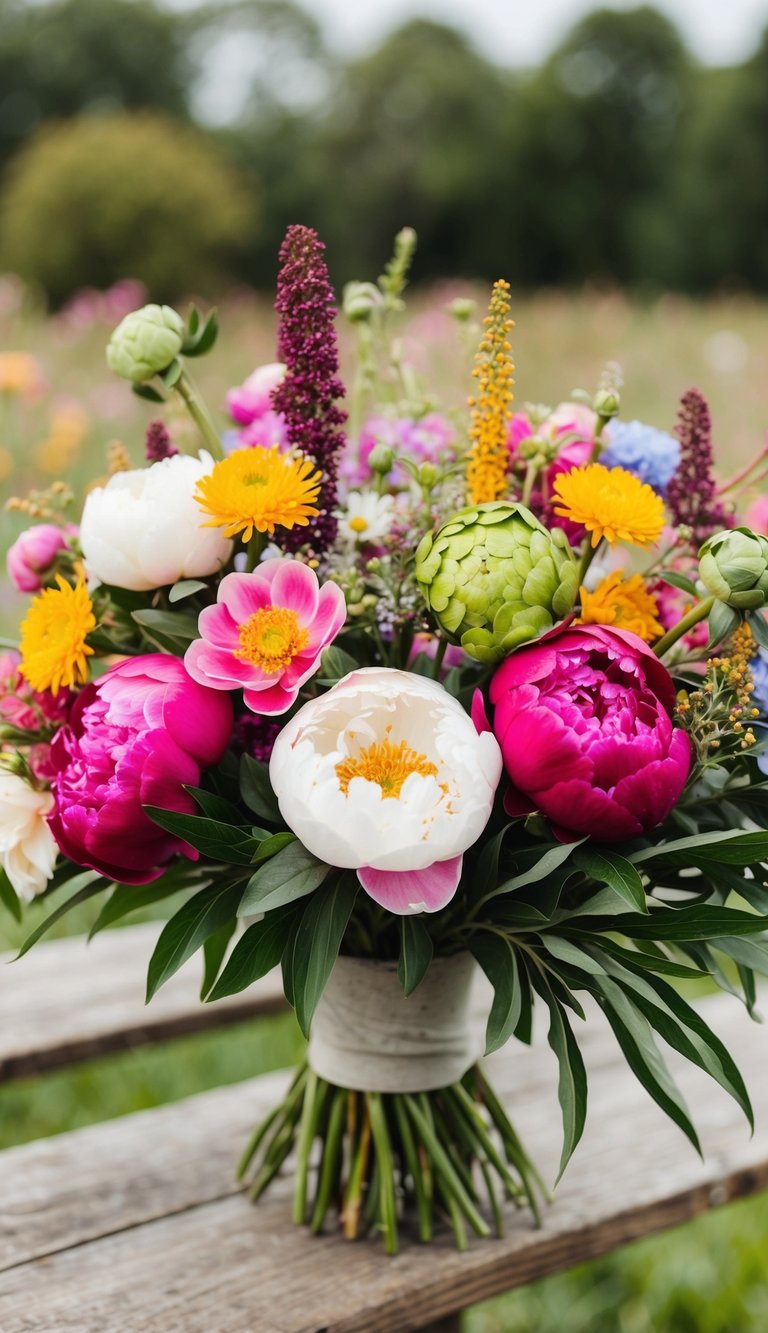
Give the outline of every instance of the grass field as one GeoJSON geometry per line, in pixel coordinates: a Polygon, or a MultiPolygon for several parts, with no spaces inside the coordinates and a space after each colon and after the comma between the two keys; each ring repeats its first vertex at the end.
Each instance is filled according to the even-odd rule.
{"type": "MultiPolygon", "coordinates": [[[[558,402],[577,386],[593,388],[605,361],[620,362],[625,380],[622,415],[672,429],[679,394],[694,383],[710,398],[721,472],[725,476],[758,450],[768,427],[768,307],[745,298],[696,303],[670,296],[652,305],[633,304],[615,293],[586,292],[574,298],[552,293],[516,301],[517,400],[558,402]]],[[[660,1239],[640,1243],[607,1260],[543,1282],[467,1316],[470,1333],[587,1333],[750,1333],[768,1326],[768,1285],[765,1281],[765,1256],[768,1251],[768,1199],[734,1206],[660,1239]]],[[[39,362],[45,386],[30,400],[0,392],[0,495],[3,499],[63,477],[81,494],[86,482],[106,471],[106,449],[119,439],[138,463],[142,454],[143,428],[154,412],[109,375],[102,352],[110,327],[97,320],[82,328],[40,314],[18,302],[14,285],[0,282],[0,351],[31,351],[39,362]]],[[[171,1047],[132,1052],[0,1091],[0,1147],[174,1099],[290,1062],[300,1043],[292,1018],[249,1023],[229,1032],[185,1039],[171,1047]]],[[[227,386],[239,383],[255,364],[274,359],[274,323],[268,304],[245,295],[224,302],[222,337],[213,354],[199,365],[199,380],[211,406],[221,413],[227,386]]],[[[404,334],[405,346],[437,398],[460,411],[469,386],[466,356],[443,306],[457,289],[416,298],[404,334]]],[[[11,637],[25,602],[5,584],[0,584],[0,632],[11,637]]],[[[2,514],[4,549],[26,521],[2,514]]],[[[17,945],[21,932],[0,922],[0,948],[17,945]]],[[[14,968],[3,971],[2,985],[14,986],[14,968]]],[[[75,929],[87,928],[87,914],[74,921],[75,929]]]]}

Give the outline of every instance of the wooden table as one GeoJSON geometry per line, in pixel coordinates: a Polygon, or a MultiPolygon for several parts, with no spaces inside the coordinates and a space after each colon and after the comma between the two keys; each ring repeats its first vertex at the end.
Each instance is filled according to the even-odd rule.
{"type": "MultiPolygon", "coordinates": [[[[333,1234],[315,1240],[289,1223],[289,1174],[254,1209],[235,1189],[232,1169],[248,1130],[280,1094],[288,1075],[274,1074],[156,1109],[6,1151],[0,1157],[0,1324],[1,1333],[62,1332],[251,1333],[389,1332],[428,1327],[476,1302],[613,1250],[624,1243],[688,1220],[709,1208],[758,1191],[768,1183],[768,1030],[751,1023],[735,999],[719,996],[701,1005],[744,1071],[754,1101],[758,1128],[753,1138],[735,1104],[702,1074],[669,1056],[697,1122],[707,1156],[704,1163],[636,1083],[599,1015],[591,1015],[584,1049],[591,1077],[587,1131],[539,1231],[522,1215],[509,1208],[504,1239],[475,1242],[460,1256],[447,1231],[428,1249],[405,1237],[400,1255],[389,1260],[376,1239],[351,1244],[333,1234]]],[[[556,1062],[542,1038],[529,1050],[512,1044],[490,1061],[494,1079],[518,1127],[549,1180],[555,1173],[560,1146],[556,1062]]],[[[120,1022],[122,1032],[144,1030],[125,995],[120,1022]]],[[[77,1046],[60,1009],[56,1050],[77,1046]]],[[[46,1059],[44,1034],[37,1032],[37,1068],[62,1063],[62,1056],[46,1059]]],[[[0,1047],[8,1044],[8,984],[4,978],[0,1047]]],[[[278,1003],[276,981],[269,978],[262,991],[268,1008],[278,1003]]],[[[81,1014],[90,965],[82,961],[78,989],[81,1014]]],[[[177,994],[177,1023],[187,1031],[182,993],[177,994]]],[[[102,1030],[104,1049],[115,1049],[115,1033],[102,1030]]],[[[194,1005],[192,980],[187,982],[189,1009],[194,1005]]],[[[57,1011],[49,993],[46,1014],[57,1011]]],[[[90,1032],[88,1051],[100,1041],[90,1032]]]]}

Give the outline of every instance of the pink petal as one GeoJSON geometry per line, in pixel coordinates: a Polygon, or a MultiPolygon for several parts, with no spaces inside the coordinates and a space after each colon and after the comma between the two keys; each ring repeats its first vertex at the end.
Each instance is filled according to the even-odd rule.
{"type": "Polygon", "coordinates": [[[461,874],[463,857],[459,855],[448,860],[435,863],[421,870],[405,871],[383,871],[367,866],[357,869],[358,878],[365,891],[381,906],[397,915],[409,915],[440,910],[454,897],[461,874]]]}
{"type": "Polygon", "coordinates": [[[311,624],[307,626],[309,637],[305,653],[316,653],[333,640],[346,621],[346,604],[343,592],[335,583],[325,583],[320,590],[317,609],[311,624]]]}
{"type": "Polygon", "coordinates": [[[492,730],[488,718],[483,695],[481,690],[478,687],[473,694],[471,708],[471,718],[479,735],[492,730]]]}
{"type": "Polygon", "coordinates": [[[268,715],[277,715],[286,712],[295,700],[298,693],[298,687],[293,689],[285,689],[279,681],[268,685],[265,680],[265,688],[260,688],[257,682],[252,682],[251,687],[244,690],[243,698],[246,706],[249,710],[257,714],[268,715]]]}
{"type": "Polygon", "coordinates": [[[223,603],[237,626],[246,623],[253,614],[260,609],[271,604],[271,595],[268,581],[263,578],[261,569],[250,573],[231,573],[226,575],[219,586],[218,597],[219,603],[223,603]]]}
{"type": "Polygon", "coordinates": [[[198,618],[198,631],[203,638],[220,648],[231,648],[238,645],[238,625],[224,603],[219,603],[202,609],[198,618]]]}
{"type": "Polygon", "coordinates": [[[294,611],[303,625],[308,625],[314,618],[318,608],[318,598],[319,587],[317,578],[313,571],[301,562],[293,559],[287,559],[281,562],[272,579],[270,593],[273,605],[290,609],[294,611]]]}
{"type": "Polygon", "coordinates": [[[554,823],[579,835],[586,835],[600,842],[610,842],[639,836],[644,831],[641,822],[633,813],[603,791],[591,787],[588,782],[577,779],[557,784],[548,791],[534,793],[533,798],[538,808],[554,823]]]}

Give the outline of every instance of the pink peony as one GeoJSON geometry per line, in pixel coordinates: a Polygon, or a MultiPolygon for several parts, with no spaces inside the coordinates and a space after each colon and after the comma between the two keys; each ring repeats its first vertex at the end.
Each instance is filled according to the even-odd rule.
{"type": "MultiPolygon", "coordinates": [[[[39,591],[43,585],[43,577],[51,572],[59,553],[67,547],[67,532],[52,524],[40,524],[29,528],[20,535],[7,552],[7,569],[9,576],[19,591],[31,593],[39,591]]],[[[70,533],[77,530],[70,528],[70,533]]]]}
{"type": "Polygon", "coordinates": [[[181,853],[195,860],[199,854],[183,840],[160,829],[142,810],[146,804],[193,815],[198,808],[184,787],[200,785],[201,770],[221,760],[231,736],[233,715],[230,699],[193,681],[178,658],[162,653],[123,660],[78,695],[68,725],[56,734],[51,749],[55,805],[48,818],[59,848],[74,862],[123,883],[142,884],[157,878],[174,855],[181,853]]]}
{"type": "Polygon", "coordinates": [[[270,363],[257,368],[244,382],[241,386],[231,389],[227,394],[227,407],[232,419],[240,425],[246,426],[273,409],[272,393],[283,381],[285,374],[285,366],[281,363],[270,363]]]}
{"type": "Polygon", "coordinates": [[[682,793],[690,770],[691,748],[688,735],[671,724],[676,692],[670,675],[644,642],[633,634],[599,625],[554,631],[539,642],[514,652],[495,673],[489,691],[494,710],[493,730],[499,742],[511,785],[504,803],[510,814],[519,815],[538,809],[552,821],[556,835],[563,840],[586,835],[605,842],[637,837],[665,820],[682,793]]]}
{"type": "Polygon", "coordinates": [[[320,585],[314,571],[297,560],[282,557],[266,560],[252,573],[230,573],[219,584],[217,605],[204,608],[197,623],[202,637],[188,646],[184,665],[195,680],[216,690],[243,690],[246,707],[259,714],[281,714],[295,701],[300,687],[319,669],[321,652],[334,639],[346,620],[345,597],[336,583],[320,585]]]}

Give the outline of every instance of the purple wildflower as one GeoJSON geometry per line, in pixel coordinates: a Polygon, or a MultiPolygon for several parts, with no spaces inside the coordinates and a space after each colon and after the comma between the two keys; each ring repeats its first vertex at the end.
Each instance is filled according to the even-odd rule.
{"type": "Polygon", "coordinates": [[[146,430],[145,441],[145,456],[148,461],[155,462],[177,455],[179,451],[173,444],[168,430],[161,420],[156,420],[149,423],[146,430]]]}
{"type": "Polygon", "coordinates": [[[236,718],[232,740],[232,750],[237,755],[245,753],[263,763],[268,763],[275,740],[283,725],[283,719],[278,720],[264,716],[259,716],[249,713],[236,718]]]}
{"type": "Polygon", "coordinates": [[[281,248],[275,308],[279,315],[278,356],[287,367],[284,380],[272,393],[272,407],[285,418],[289,444],[314,460],[324,476],[319,503],[320,514],[305,527],[295,527],[281,535],[281,547],[289,553],[309,544],[316,556],[331,547],[337,531],[336,506],[338,458],[344,444],[343,424],[347,415],[335,402],[344,396],[344,387],[338,376],[338,357],[334,323],[335,314],[334,299],[323,254],[324,246],[313,229],[295,224],[288,229],[281,248]]]}
{"type": "Polygon", "coordinates": [[[681,444],[680,463],[668,486],[666,497],[675,525],[687,524],[693,531],[692,545],[698,546],[716,531],[728,526],[726,514],[716,496],[716,485],[713,473],[713,455],[711,437],[711,418],[706,400],[698,389],[692,388],[685,393],[681,399],[675,432],[681,444]]]}

